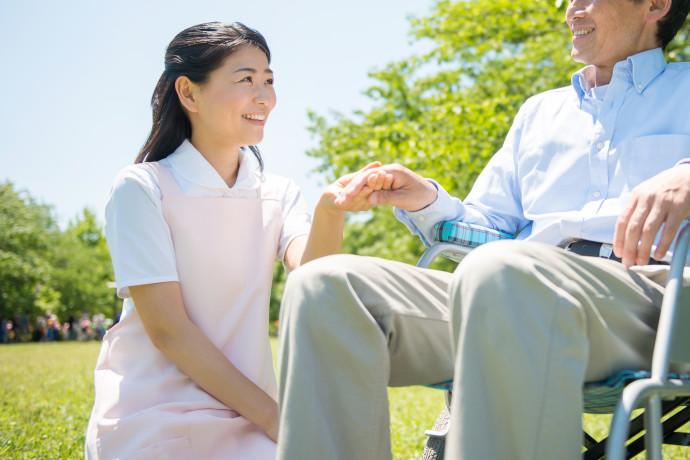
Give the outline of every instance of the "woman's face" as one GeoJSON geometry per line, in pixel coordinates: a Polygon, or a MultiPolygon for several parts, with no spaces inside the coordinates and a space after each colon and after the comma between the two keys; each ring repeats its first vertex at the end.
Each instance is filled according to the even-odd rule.
{"type": "Polygon", "coordinates": [[[210,73],[206,81],[197,87],[194,93],[197,110],[191,118],[192,124],[192,134],[194,138],[204,137],[204,143],[237,147],[257,144],[262,140],[264,127],[269,114],[276,104],[276,97],[273,85],[273,73],[269,67],[266,55],[257,47],[250,45],[242,45],[223,62],[222,66],[210,73]]]}

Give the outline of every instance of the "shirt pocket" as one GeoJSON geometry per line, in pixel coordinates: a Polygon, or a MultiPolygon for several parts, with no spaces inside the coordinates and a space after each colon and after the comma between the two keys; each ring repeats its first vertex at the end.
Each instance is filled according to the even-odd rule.
{"type": "Polygon", "coordinates": [[[672,167],[682,160],[690,158],[690,135],[680,134],[662,134],[631,138],[624,141],[617,147],[616,156],[618,160],[615,166],[613,177],[620,180],[625,181],[623,185],[630,190],[641,183],[672,167]]]}

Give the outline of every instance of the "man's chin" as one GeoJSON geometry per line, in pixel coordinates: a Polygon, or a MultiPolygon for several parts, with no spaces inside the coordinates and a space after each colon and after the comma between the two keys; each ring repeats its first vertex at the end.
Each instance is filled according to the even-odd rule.
{"type": "Polygon", "coordinates": [[[571,52],[571,57],[573,61],[586,65],[589,64],[584,56],[578,51],[574,49],[571,52]]]}

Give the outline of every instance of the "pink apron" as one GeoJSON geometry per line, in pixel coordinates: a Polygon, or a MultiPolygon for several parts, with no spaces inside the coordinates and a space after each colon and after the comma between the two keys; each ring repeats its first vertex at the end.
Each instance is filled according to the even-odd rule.
{"type": "MultiPolygon", "coordinates": [[[[268,308],[273,268],[283,221],[278,196],[268,196],[259,189],[254,198],[186,198],[167,168],[157,163],[145,163],[158,178],[163,197],[163,213],[172,235],[181,290],[186,311],[190,318],[241,372],[277,400],[277,387],[268,336],[268,308]]],[[[96,459],[274,459],[276,447],[261,428],[240,416],[204,391],[152,345],[135,310],[105,335],[95,371],[96,399],[86,435],[86,457],[96,459]]]]}

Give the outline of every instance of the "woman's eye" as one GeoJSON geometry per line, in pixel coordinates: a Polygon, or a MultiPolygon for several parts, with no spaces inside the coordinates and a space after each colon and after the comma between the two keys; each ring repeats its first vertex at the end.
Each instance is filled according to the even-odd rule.
{"type": "Polygon", "coordinates": [[[243,79],[239,81],[243,82],[247,82],[251,83],[252,81],[252,77],[250,76],[248,76],[243,79]]]}
{"type": "Polygon", "coordinates": [[[275,84],[274,83],[274,79],[270,78],[272,79],[267,79],[266,82],[266,84],[271,85],[275,84]]]}

